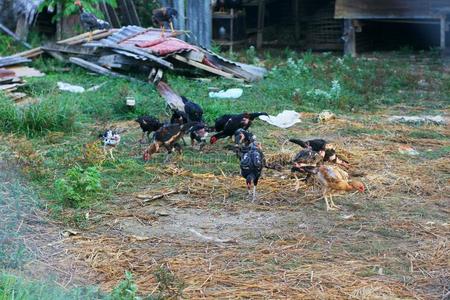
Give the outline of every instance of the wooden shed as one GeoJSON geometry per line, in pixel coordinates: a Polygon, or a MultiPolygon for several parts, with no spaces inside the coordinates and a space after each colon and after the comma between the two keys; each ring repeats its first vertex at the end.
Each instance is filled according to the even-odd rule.
{"type": "Polygon", "coordinates": [[[346,0],[336,0],[335,9],[335,18],[344,20],[344,32],[343,36],[345,43],[344,49],[345,53],[354,55],[356,52],[356,32],[362,32],[367,22],[374,21],[379,21],[415,24],[437,24],[436,28],[439,32],[439,45],[441,49],[446,49],[446,37],[448,30],[448,17],[450,13],[450,0],[346,0]]]}

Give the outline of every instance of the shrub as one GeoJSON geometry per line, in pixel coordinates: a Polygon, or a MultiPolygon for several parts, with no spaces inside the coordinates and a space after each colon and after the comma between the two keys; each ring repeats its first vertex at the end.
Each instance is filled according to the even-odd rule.
{"type": "Polygon", "coordinates": [[[101,190],[101,174],[96,167],[89,167],[85,169],[77,166],[68,170],[63,178],[56,180],[55,185],[56,190],[59,200],[68,204],[74,207],[82,207],[93,200],[94,200],[101,190]]]}

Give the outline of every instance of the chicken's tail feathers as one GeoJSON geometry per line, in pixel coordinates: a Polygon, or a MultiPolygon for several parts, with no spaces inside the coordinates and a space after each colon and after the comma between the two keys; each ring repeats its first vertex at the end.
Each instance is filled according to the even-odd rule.
{"type": "Polygon", "coordinates": [[[308,144],[303,141],[299,139],[296,139],[292,138],[294,139],[289,139],[289,141],[295,144],[299,145],[304,148],[308,148],[308,144]]]}

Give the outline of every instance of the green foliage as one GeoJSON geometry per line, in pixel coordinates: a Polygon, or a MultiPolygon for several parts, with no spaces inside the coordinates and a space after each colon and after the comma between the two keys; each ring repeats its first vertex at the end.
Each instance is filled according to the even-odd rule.
{"type": "Polygon", "coordinates": [[[15,106],[10,100],[0,96],[0,131],[6,132],[23,133],[27,134],[29,136],[44,134],[50,131],[58,131],[69,132],[75,129],[75,125],[78,112],[76,106],[55,100],[45,100],[33,105],[20,108],[15,106]]]}
{"type": "Polygon", "coordinates": [[[63,203],[67,203],[74,207],[83,207],[96,198],[101,190],[101,174],[96,167],[89,167],[85,169],[78,166],[69,169],[66,173],[64,177],[55,181],[55,187],[58,197],[63,203]]]}
{"type": "Polygon", "coordinates": [[[120,282],[113,290],[110,295],[109,294],[108,300],[137,300],[141,298],[137,296],[137,293],[138,289],[133,279],[132,273],[127,271],[125,273],[125,279],[120,282]]]}
{"type": "MultiPolygon", "coordinates": [[[[41,4],[38,9],[39,12],[42,12],[46,7],[56,9],[57,5],[62,3],[63,11],[59,13],[53,21],[61,18],[64,16],[68,16],[74,14],[78,12],[78,6],[74,5],[75,0],[44,0],[41,4]]],[[[111,5],[113,7],[117,6],[117,0],[82,0],[81,2],[83,6],[86,10],[95,14],[98,16],[101,16],[101,12],[94,7],[101,2],[111,5]]]]}
{"type": "Polygon", "coordinates": [[[18,46],[17,41],[16,43],[12,37],[0,33],[0,56],[6,56],[17,51],[18,50],[18,46]]]}
{"type": "Polygon", "coordinates": [[[49,283],[33,281],[28,281],[16,276],[3,273],[0,273],[0,300],[38,300],[55,300],[88,299],[100,299],[104,297],[99,290],[94,288],[83,288],[73,289],[68,291],[49,283]]]}
{"type": "Polygon", "coordinates": [[[178,298],[182,297],[183,290],[187,285],[180,279],[174,275],[171,271],[166,265],[162,265],[153,273],[158,283],[158,288],[160,292],[163,297],[172,298],[178,298]]]}

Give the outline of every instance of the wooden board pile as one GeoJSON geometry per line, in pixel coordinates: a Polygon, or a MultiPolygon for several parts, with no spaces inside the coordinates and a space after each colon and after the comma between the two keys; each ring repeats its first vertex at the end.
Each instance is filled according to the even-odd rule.
{"type": "Polygon", "coordinates": [[[241,81],[256,81],[262,79],[266,72],[264,68],[239,63],[228,60],[210,51],[188,43],[174,37],[183,34],[183,32],[167,33],[162,38],[160,29],[133,26],[127,26],[121,28],[94,32],[92,40],[88,39],[88,34],[83,34],[66,40],[48,44],[28,51],[16,54],[15,56],[30,58],[46,53],[57,59],[73,63],[97,73],[112,76],[127,78],[134,78],[120,73],[121,72],[150,75],[150,82],[157,83],[161,78],[164,71],[169,70],[177,72],[197,74],[205,73],[241,81]]]}
{"type": "Polygon", "coordinates": [[[0,57],[0,91],[6,94],[8,97],[17,102],[22,100],[28,96],[24,93],[16,91],[20,87],[25,85],[26,81],[23,77],[38,77],[46,75],[37,70],[23,65],[24,64],[30,62],[31,60],[26,58],[20,57],[0,57]]]}

